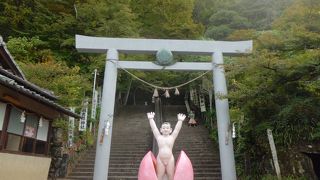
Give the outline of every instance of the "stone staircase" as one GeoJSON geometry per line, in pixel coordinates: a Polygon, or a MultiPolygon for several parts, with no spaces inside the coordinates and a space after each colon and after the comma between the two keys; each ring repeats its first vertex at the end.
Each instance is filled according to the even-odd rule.
{"type": "MultiPolygon", "coordinates": [[[[120,111],[120,115],[114,120],[111,151],[108,180],[137,180],[137,177],[139,165],[146,152],[152,149],[152,139],[153,137],[146,116],[146,112],[154,111],[152,107],[144,106],[128,106],[120,111]]],[[[208,130],[202,125],[195,127],[188,127],[186,121],[184,124],[176,141],[174,148],[174,154],[176,159],[179,154],[181,149],[185,151],[191,160],[193,164],[195,176],[195,180],[221,180],[219,154],[217,148],[209,138],[208,130]]],[[[83,158],[67,177],[67,179],[91,180],[93,177],[93,171],[95,155],[95,149],[90,149],[83,158]]],[[[170,106],[168,107],[164,107],[164,112],[163,116],[165,120],[171,122],[172,126],[175,126],[177,119],[176,117],[177,113],[186,111],[184,106],[170,106]]]]}
{"type": "MultiPolygon", "coordinates": [[[[147,151],[151,149],[152,145],[152,133],[149,126],[149,122],[147,121],[146,114],[147,112],[154,111],[152,107],[146,106],[127,106],[120,110],[120,115],[114,119],[110,159],[109,164],[109,171],[108,180],[136,180],[138,172],[140,162],[144,156],[147,151]]],[[[78,164],[72,171],[65,179],[93,180],[95,153],[95,149],[90,149],[78,164]]]]}
{"type": "Polygon", "coordinates": [[[84,155],[82,156],[80,160],[72,170],[72,172],[68,174],[69,175],[65,178],[63,179],[77,179],[86,180],[93,179],[94,166],[95,154],[95,145],[94,148],[92,148],[86,151],[84,155]]]}
{"type": "Polygon", "coordinates": [[[133,107],[128,106],[120,112],[121,115],[117,118],[117,122],[114,122],[114,131],[112,137],[112,141],[110,163],[109,169],[108,180],[136,180],[140,163],[146,152],[150,150],[152,146],[152,133],[150,129],[148,119],[147,121],[146,113],[153,110],[153,108],[147,106],[133,107]]]}

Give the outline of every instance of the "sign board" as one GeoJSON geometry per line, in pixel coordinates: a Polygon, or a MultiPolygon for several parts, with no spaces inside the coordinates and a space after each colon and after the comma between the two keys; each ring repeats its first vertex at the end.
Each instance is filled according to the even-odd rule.
{"type": "MultiPolygon", "coordinates": [[[[68,133],[68,145],[69,147],[73,146],[74,133],[74,129],[75,123],[74,125],[75,118],[71,116],[69,116],[69,120],[68,133]]],[[[72,107],[69,109],[73,112],[75,112],[75,109],[76,108],[72,107]]]]}
{"type": "Polygon", "coordinates": [[[204,94],[200,94],[199,96],[200,102],[200,108],[201,112],[206,112],[205,99],[203,95],[204,94]]]}
{"type": "Polygon", "coordinates": [[[95,119],[96,115],[96,112],[98,100],[98,92],[99,91],[95,90],[93,96],[92,105],[91,118],[94,119],[95,119]]]}
{"type": "Polygon", "coordinates": [[[88,109],[88,105],[87,101],[85,102],[80,114],[79,129],[79,131],[86,131],[87,123],[88,109]]]}

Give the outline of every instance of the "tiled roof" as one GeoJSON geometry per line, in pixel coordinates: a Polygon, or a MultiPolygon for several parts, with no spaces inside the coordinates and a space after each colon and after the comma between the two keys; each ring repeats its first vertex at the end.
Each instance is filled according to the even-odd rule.
{"type": "Polygon", "coordinates": [[[35,85],[31,83],[25,79],[23,79],[20,77],[16,76],[9,71],[5,69],[3,69],[0,65],[0,74],[1,74],[14,80],[18,83],[37,93],[42,95],[49,99],[53,100],[57,100],[57,97],[53,95],[54,94],[47,91],[49,90],[46,90],[35,85]]]}
{"type": "Polygon", "coordinates": [[[65,114],[70,116],[79,118],[80,116],[77,114],[65,108],[51,100],[41,95],[34,91],[33,91],[26,87],[22,85],[13,79],[6,76],[0,74],[0,84],[1,84],[17,91],[25,95],[38,100],[43,103],[56,109],[59,111],[63,112],[65,114]]]}

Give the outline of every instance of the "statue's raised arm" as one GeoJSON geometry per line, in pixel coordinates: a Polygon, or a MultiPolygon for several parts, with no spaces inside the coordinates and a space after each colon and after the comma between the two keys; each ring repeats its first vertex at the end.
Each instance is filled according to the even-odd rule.
{"type": "Polygon", "coordinates": [[[161,137],[161,135],[158,129],[154,120],[155,113],[154,112],[150,112],[146,114],[148,115],[147,116],[149,120],[150,126],[154,135],[157,140],[160,135],[161,137]]]}
{"type": "Polygon", "coordinates": [[[180,131],[182,126],[182,122],[185,120],[186,116],[186,115],[182,113],[178,113],[180,114],[177,114],[177,117],[178,121],[176,125],[174,130],[171,135],[172,135],[173,138],[176,139],[180,131]]]}

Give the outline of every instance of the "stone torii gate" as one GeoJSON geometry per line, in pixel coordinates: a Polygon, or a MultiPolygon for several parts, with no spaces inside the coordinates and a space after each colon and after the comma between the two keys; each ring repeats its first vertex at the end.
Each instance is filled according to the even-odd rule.
{"type": "Polygon", "coordinates": [[[236,175],[233,145],[231,134],[228,99],[220,97],[227,95],[227,90],[223,64],[223,55],[234,55],[246,53],[251,53],[252,49],[252,41],[239,41],[235,42],[219,41],[187,40],[142,39],[116,38],[90,37],[88,36],[76,35],[76,47],[79,52],[96,53],[107,53],[105,68],[104,81],[100,119],[99,122],[98,139],[96,147],[96,153],[94,171],[94,180],[104,180],[108,179],[108,173],[110,154],[113,119],[118,67],[127,69],[148,70],[159,70],[196,71],[213,70],[213,78],[217,121],[219,141],[219,145],[222,180],[236,180],[236,175]],[[137,61],[119,61],[119,53],[129,53],[156,54],[159,49],[164,49],[169,50],[175,54],[205,55],[212,56],[212,62],[178,62],[172,65],[164,67],[151,62],[137,61]]]}

